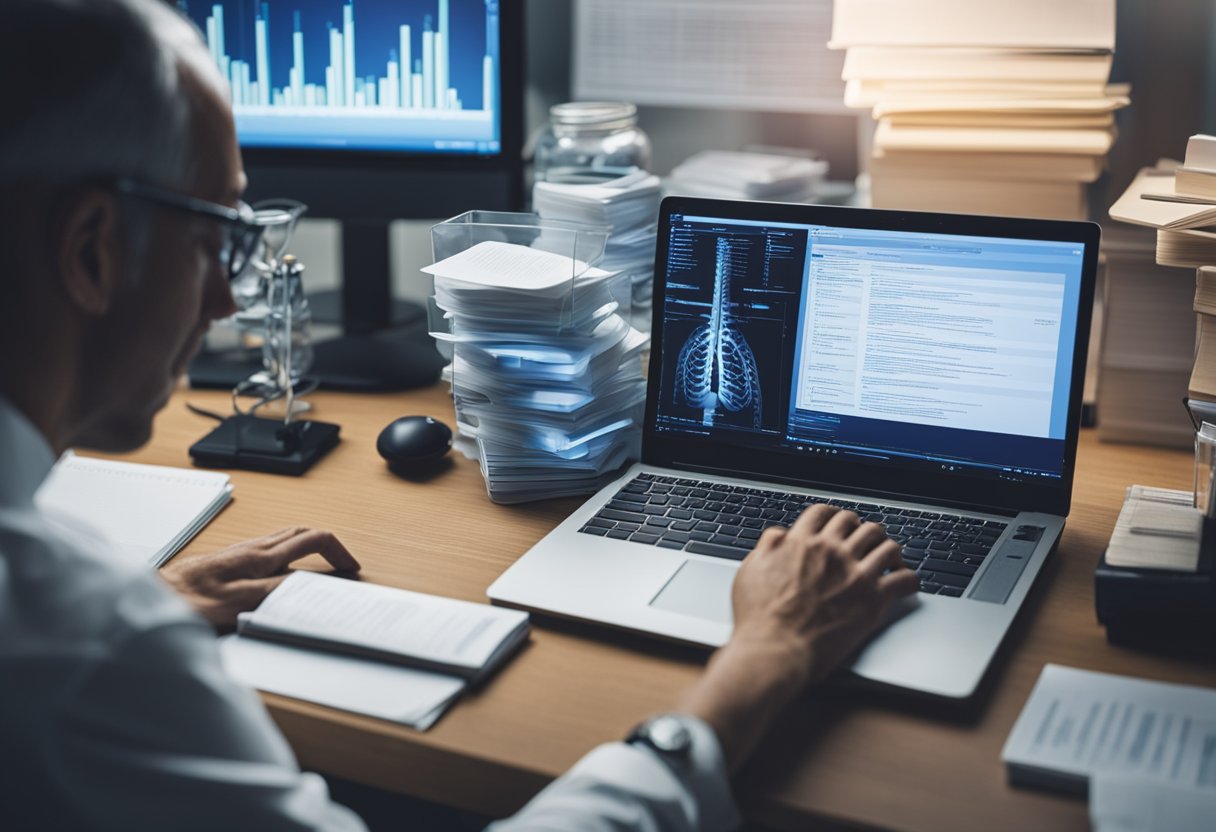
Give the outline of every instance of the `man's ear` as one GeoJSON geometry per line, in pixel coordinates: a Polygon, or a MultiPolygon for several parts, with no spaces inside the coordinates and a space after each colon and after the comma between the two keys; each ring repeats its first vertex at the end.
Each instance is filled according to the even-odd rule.
{"type": "Polygon", "coordinates": [[[93,317],[103,316],[109,311],[123,281],[122,268],[123,250],[118,201],[115,195],[102,189],[91,187],[73,192],[62,202],[53,231],[54,260],[66,297],[80,312],[93,317]]]}

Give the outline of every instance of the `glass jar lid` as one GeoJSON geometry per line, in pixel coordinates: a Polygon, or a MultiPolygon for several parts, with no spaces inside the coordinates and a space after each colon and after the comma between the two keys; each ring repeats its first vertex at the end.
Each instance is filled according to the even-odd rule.
{"type": "Polygon", "coordinates": [[[569,102],[555,105],[550,108],[550,120],[553,124],[577,127],[583,126],[604,129],[618,127],[628,127],[637,123],[637,109],[635,105],[627,102],[569,102]]]}

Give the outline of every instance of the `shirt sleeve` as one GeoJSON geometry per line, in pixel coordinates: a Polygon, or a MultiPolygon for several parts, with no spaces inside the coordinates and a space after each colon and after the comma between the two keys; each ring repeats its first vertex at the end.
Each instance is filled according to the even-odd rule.
{"type": "Polygon", "coordinates": [[[325,781],[315,774],[301,772],[291,751],[254,692],[231,681],[221,667],[213,635],[203,622],[185,618],[136,633],[119,643],[110,655],[94,662],[60,704],[55,722],[58,734],[43,747],[49,772],[61,782],[59,791],[78,804],[73,809],[98,829],[139,829],[210,830],[232,828],[353,832],[366,829],[356,814],[331,801],[325,781]]]}
{"type": "Polygon", "coordinates": [[[685,725],[693,734],[692,754],[688,763],[670,763],[648,747],[615,742],[593,749],[568,772],[544,789],[515,816],[490,825],[487,832],[614,832],[726,832],[739,826],[740,818],[732,796],[720,744],[712,729],[702,721],[685,715],[685,725]]]}

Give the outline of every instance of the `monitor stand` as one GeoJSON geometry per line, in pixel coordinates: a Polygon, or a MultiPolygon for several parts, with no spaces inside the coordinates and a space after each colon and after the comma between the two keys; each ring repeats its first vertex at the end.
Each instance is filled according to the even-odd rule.
{"type": "MultiPolygon", "coordinates": [[[[323,388],[356,391],[397,391],[427,386],[437,381],[444,362],[428,332],[427,312],[421,305],[392,299],[389,254],[389,224],[385,221],[343,221],[342,289],[308,296],[315,323],[341,323],[343,335],[314,344],[314,364],[308,375],[318,378],[323,388]]],[[[207,353],[198,355],[190,366],[190,382],[195,387],[231,388],[261,368],[261,350],[242,350],[239,354],[207,353]]]]}

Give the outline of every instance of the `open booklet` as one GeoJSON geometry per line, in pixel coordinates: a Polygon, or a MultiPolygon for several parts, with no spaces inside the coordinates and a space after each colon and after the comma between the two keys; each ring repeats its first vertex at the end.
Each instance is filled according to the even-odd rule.
{"type": "Polygon", "coordinates": [[[528,613],[302,571],[291,574],[255,611],[239,616],[237,634],[221,639],[221,651],[226,668],[236,678],[259,689],[407,724],[425,730],[467,686],[478,683],[496,670],[526,638],[529,630],[528,613]]]}

